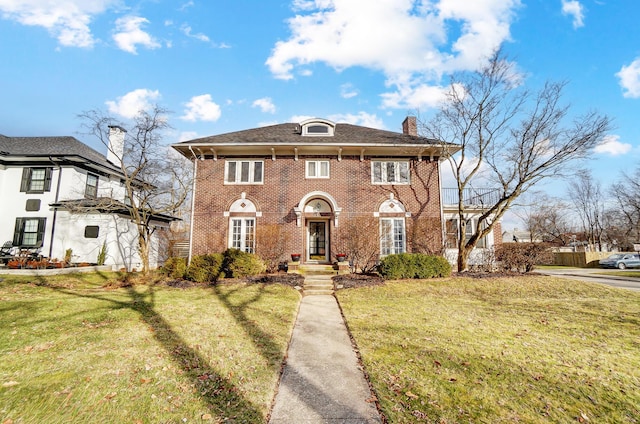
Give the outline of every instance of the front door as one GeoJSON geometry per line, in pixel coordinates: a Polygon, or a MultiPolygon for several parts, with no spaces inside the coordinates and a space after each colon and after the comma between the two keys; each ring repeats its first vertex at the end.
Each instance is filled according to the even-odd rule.
{"type": "Polygon", "coordinates": [[[309,229],[308,240],[308,253],[310,261],[321,261],[323,262],[328,260],[327,243],[327,221],[309,221],[308,231],[309,229]]]}

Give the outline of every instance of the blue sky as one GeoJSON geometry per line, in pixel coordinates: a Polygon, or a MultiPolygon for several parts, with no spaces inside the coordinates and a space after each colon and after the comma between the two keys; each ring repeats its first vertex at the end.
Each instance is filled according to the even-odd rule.
{"type": "MultiPolygon", "coordinates": [[[[295,0],[266,1],[248,0],[136,0],[0,0],[0,134],[11,136],[73,135],[102,152],[104,148],[81,134],[77,115],[85,110],[101,108],[124,120],[141,108],[156,102],[172,111],[170,142],[316,116],[400,132],[403,117],[418,110],[425,117],[434,109],[450,72],[477,68],[491,51],[501,44],[526,77],[525,84],[536,90],[547,80],[567,80],[565,98],[576,114],[594,109],[613,117],[615,128],[588,164],[596,178],[607,184],[640,164],[640,81],[640,2],[633,0],[295,0]]],[[[562,186],[564,182],[555,182],[547,187],[562,186]]]]}

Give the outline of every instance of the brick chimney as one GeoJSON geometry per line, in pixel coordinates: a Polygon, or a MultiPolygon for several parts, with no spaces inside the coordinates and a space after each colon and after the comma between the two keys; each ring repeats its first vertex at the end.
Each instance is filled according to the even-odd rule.
{"type": "Polygon", "coordinates": [[[109,141],[107,155],[107,160],[114,165],[119,168],[122,166],[122,159],[124,151],[124,141],[126,130],[119,126],[109,126],[109,141]]]}
{"type": "Polygon", "coordinates": [[[403,134],[414,136],[418,136],[417,131],[417,124],[416,117],[414,116],[407,116],[403,122],[402,125],[403,130],[403,134]]]}

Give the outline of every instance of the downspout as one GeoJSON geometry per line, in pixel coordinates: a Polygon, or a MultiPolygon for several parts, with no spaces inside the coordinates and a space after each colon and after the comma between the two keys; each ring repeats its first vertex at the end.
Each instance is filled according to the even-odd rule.
{"type": "Polygon", "coordinates": [[[439,187],[438,192],[440,203],[441,232],[442,242],[442,251],[445,258],[447,257],[446,252],[446,222],[444,216],[444,209],[442,192],[443,188],[442,186],[441,163],[441,157],[438,157],[437,161],[438,175],[438,181],[439,187]]]}
{"type": "MultiPolygon", "coordinates": [[[[51,239],[49,248],[48,257],[51,258],[52,256],[54,238],[58,208],[55,206],[53,213],[53,219],[50,236],[51,239]]],[[[52,164],[58,168],[58,178],[56,186],[56,191],[54,203],[58,204],[61,183],[61,179],[62,169],[59,163],[56,165],[56,164],[51,156],[49,156],[49,160],[50,160],[52,164]]]]}
{"type": "Polygon", "coordinates": [[[194,216],[195,200],[197,168],[198,159],[197,155],[193,152],[192,146],[189,146],[189,150],[190,150],[193,156],[193,164],[194,162],[192,189],[192,194],[191,217],[190,229],[189,246],[189,251],[187,261],[187,265],[190,265],[192,257],[193,242],[194,220],[194,216]]]}

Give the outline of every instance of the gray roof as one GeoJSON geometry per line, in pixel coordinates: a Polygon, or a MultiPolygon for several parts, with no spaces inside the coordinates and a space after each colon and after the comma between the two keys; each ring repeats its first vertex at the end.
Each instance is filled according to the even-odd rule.
{"type": "Polygon", "coordinates": [[[57,158],[66,157],[72,157],[81,158],[120,173],[119,168],[108,162],[105,155],[101,154],[95,150],[73,137],[69,136],[29,137],[9,137],[0,135],[0,161],[5,158],[12,156],[31,158],[44,158],[53,157],[57,158]]]}
{"type": "MultiPolygon", "coordinates": [[[[188,158],[196,156],[202,159],[213,154],[214,160],[218,155],[225,156],[233,155],[250,156],[272,155],[274,157],[284,155],[325,155],[329,154],[346,155],[389,156],[421,156],[441,157],[446,149],[450,154],[460,150],[458,145],[418,136],[343,123],[333,124],[333,135],[302,135],[302,124],[307,125],[315,120],[308,120],[303,123],[286,123],[210,136],[173,144],[172,147],[188,158]]],[[[321,122],[331,122],[325,120],[314,118],[321,122]]]]}
{"type": "Polygon", "coordinates": [[[413,145],[422,144],[428,145],[441,144],[439,141],[395,132],[342,123],[335,124],[335,132],[333,136],[301,136],[299,123],[286,123],[257,128],[210,136],[175,144],[175,146],[212,143],[217,144],[324,144],[351,145],[384,144],[392,145],[405,144],[413,145]]]}

